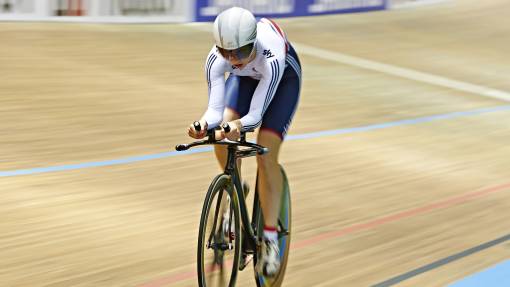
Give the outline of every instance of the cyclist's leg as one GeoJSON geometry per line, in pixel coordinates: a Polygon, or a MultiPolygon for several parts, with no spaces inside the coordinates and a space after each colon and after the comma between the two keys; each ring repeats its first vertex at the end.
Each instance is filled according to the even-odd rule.
{"type": "Polygon", "coordinates": [[[283,180],[278,161],[279,152],[282,142],[281,136],[273,130],[264,128],[260,130],[258,137],[257,143],[269,149],[269,154],[262,156],[257,156],[258,170],[258,175],[259,197],[263,211],[265,221],[264,223],[267,229],[271,229],[276,227],[278,218],[278,207],[280,202],[281,192],[281,188],[283,185],[283,180]]]}
{"type": "MultiPolygon", "coordinates": [[[[226,107],[223,120],[227,122],[237,119],[247,114],[249,110],[251,100],[255,89],[258,83],[258,81],[248,77],[241,77],[230,74],[225,83],[225,99],[226,107]]],[[[227,146],[215,145],[215,153],[222,170],[224,168],[227,160],[227,146]]],[[[240,159],[237,166],[240,168],[240,159]]]]}
{"type": "MultiPolygon", "coordinates": [[[[225,98],[226,108],[224,114],[223,120],[227,122],[240,118],[248,113],[252,97],[258,83],[258,81],[251,78],[237,76],[230,74],[226,81],[225,88],[225,98]]],[[[215,145],[215,153],[221,169],[224,169],[227,161],[227,146],[215,145]]],[[[242,255],[243,260],[241,263],[241,270],[246,266],[250,259],[244,251],[242,255]]],[[[243,187],[244,195],[246,196],[248,192],[248,185],[243,181],[243,187]]],[[[241,159],[238,159],[237,165],[240,177],[241,175],[241,159]]],[[[246,241],[243,241],[243,250],[245,250],[245,245],[246,241]]]]}
{"type": "Polygon", "coordinates": [[[263,251],[262,257],[270,257],[262,259],[259,268],[272,277],[279,269],[279,259],[277,241],[277,226],[283,183],[283,178],[278,160],[278,157],[281,145],[289,127],[298,103],[301,83],[301,72],[298,59],[292,48],[287,59],[287,67],[280,83],[271,103],[266,111],[258,138],[258,143],[269,148],[269,153],[262,156],[257,156],[258,164],[258,181],[260,201],[264,216],[265,255],[263,251]]]}
{"type": "Polygon", "coordinates": [[[286,62],[287,66],[273,99],[264,115],[262,124],[258,139],[258,143],[269,148],[269,154],[257,157],[259,169],[260,198],[265,220],[266,227],[276,227],[278,216],[278,210],[282,186],[283,186],[282,177],[278,161],[278,156],[281,145],[290,125],[298,104],[301,85],[301,71],[298,58],[291,46],[286,62]]]}

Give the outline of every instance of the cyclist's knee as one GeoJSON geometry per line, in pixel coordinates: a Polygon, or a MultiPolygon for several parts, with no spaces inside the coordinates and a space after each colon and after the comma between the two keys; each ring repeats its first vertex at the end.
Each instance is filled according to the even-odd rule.
{"type": "Polygon", "coordinates": [[[268,170],[276,166],[278,166],[278,162],[277,159],[269,154],[265,155],[257,155],[257,161],[258,167],[264,170],[268,170]]]}
{"type": "Polygon", "coordinates": [[[225,145],[214,145],[214,149],[216,152],[220,151],[218,152],[226,152],[227,150],[227,146],[225,145]]]}
{"type": "Polygon", "coordinates": [[[280,147],[282,142],[279,136],[275,134],[272,130],[261,129],[258,136],[257,143],[268,148],[269,152],[264,155],[257,155],[257,159],[258,165],[262,168],[273,168],[278,165],[278,156],[280,147]]]}
{"type": "Polygon", "coordinates": [[[226,146],[214,145],[214,151],[217,159],[221,167],[224,167],[226,163],[227,159],[227,150],[226,146]]]}

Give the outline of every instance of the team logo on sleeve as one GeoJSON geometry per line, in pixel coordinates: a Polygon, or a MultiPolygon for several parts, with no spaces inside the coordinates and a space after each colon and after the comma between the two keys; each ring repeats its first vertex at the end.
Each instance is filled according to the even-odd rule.
{"type": "Polygon", "coordinates": [[[264,57],[265,55],[267,59],[274,57],[276,55],[273,55],[271,51],[268,49],[269,50],[264,50],[263,53],[264,57]]]}

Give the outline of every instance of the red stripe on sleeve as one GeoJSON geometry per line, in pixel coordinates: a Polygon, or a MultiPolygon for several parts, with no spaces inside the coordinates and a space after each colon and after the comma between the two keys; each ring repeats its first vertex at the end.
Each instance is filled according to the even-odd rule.
{"type": "Polygon", "coordinates": [[[288,42],[286,36],[282,30],[278,25],[277,23],[272,20],[268,18],[265,19],[269,20],[270,24],[271,25],[275,28],[282,37],[284,39],[286,48],[286,52],[290,51],[289,50],[289,47],[288,42]]]}

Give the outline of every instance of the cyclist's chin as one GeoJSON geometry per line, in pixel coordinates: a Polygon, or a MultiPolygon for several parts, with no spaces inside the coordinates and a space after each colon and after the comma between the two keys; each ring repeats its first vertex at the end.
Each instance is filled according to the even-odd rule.
{"type": "Polygon", "coordinates": [[[230,61],[230,64],[236,68],[239,69],[243,69],[247,65],[249,61],[242,60],[244,61],[230,61]]]}

